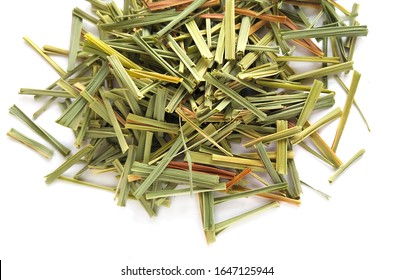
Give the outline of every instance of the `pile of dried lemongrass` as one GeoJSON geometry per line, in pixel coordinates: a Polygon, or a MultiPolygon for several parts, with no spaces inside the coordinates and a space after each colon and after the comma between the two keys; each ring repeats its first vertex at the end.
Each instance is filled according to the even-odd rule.
{"type": "MultiPolygon", "coordinates": [[[[21,89],[19,93],[42,97],[45,102],[32,118],[37,118],[52,104],[59,103],[64,111],[55,122],[71,129],[75,135],[75,146],[80,150],[68,157],[70,150],[39,126],[14,105],[9,110],[66,158],[62,165],[46,176],[47,184],[59,179],[109,190],[114,192],[120,206],[124,206],[129,198],[138,200],[150,216],[156,215],[159,207],[168,204],[171,197],[193,193],[198,195],[205,234],[208,242],[214,242],[216,235],[238,220],[260,211],[286,203],[300,204],[301,182],[295,165],[293,148],[296,144],[336,170],[329,181],[333,181],[352,162],[363,154],[363,149],[345,164],[335,155],[351,108],[355,104],[354,97],[361,75],[353,69],[353,58],[357,37],[367,35],[367,27],[357,23],[358,4],[354,4],[350,11],[331,0],[278,1],[188,0],[177,1],[169,0],[157,1],[125,0],[122,8],[111,2],[88,0],[92,6],[93,14],[74,8],[70,48],[65,50],[50,46],[40,48],[29,39],[25,39],[61,76],[45,89],[21,89]],[[214,205],[251,196],[263,197],[261,206],[225,221],[215,222],[214,205]],[[308,121],[314,110],[333,107],[335,94],[328,86],[329,77],[335,77],[347,94],[346,106],[328,111],[322,118],[312,123],[308,121]],[[119,178],[117,186],[107,187],[91,183],[84,175],[88,169],[111,173],[119,178]],[[318,129],[340,118],[333,144],[329,145],[318,135],[318,129]],[[296,73],[290,66],[296,63],[312,63],[315,69],[296,73]],[[54,54],[68,57],[68,67],[65,71],[50,57],[54,54]],[[67,170],[81,161],[85,163],[84,167],[71,178],[63,176],[67,170]],[[349,73],[353,78],[348,89],[339,77],[349,73]],[[86,33],[84,23],[96,26],[97,34],[86,33]],[[259,188],[249,188],[250,175],[260,184],[259,188]],[[249,150],[232,149],[234,145],[239,143],[249,150]]],[[[49,158],[55,153],[49,148],[11,128],[9,135],[49,158]]]]}

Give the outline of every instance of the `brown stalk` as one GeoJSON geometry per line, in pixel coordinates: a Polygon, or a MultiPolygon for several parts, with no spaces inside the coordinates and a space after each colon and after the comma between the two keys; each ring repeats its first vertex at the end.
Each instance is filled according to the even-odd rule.
{"type": "MultiPolygon", "coordinates": [[[[192,170],[195,171],[206,173],[219,176],[220,177],[226,179],[232,179],[236,174],[233,172],[228,171],[216,168],[203,165],[194,163],[192,163],[192,170]]],[[[181,162],[171,161],[168,166],[168,167],[176,169],[187,170],[189,170],[189,166],[187,162],[181,162]]]]}
{"type": "Polygon", "coordinates": [[[245,169],[237,175],[230,181],[226,183],[226,189],[228,190],[230,188],[240,180],[250,173],[253,170],[249,167],[248,167],[245,169]]]}
{"type": "Polygon", "coordinates": [[[279,16],[267,14],[260,14],[257,12],[250,10],[239,8],[235,8],[235,13],[240,15],[244,15],[256,18],[261,19],[272,22],[283,23],[285,24],[287,22],[288,18],[285,16],[279,16]]]}
{"type": "Polygon", "coordinates": [[[264,20],[259,20],[261,21],[258,21],[250,27],[249,34],[248,34],[249,36],[253,34],[259,30],[264,26],[266,25],[268,21],[264,20]]]}
{"type": "MultiPolygon", "coordinates": [[[[300,206],[301,202],[300,200],[285,197],[281,195],[269,193],[262,193],[256,195],[262,197],[269,199],[281,202],[283,202],[298,206],[300,206]]],[[[236,185],[236,190],[247,191],[251,190],[250,189],[245,187],[237,186],[236,185]]]]}

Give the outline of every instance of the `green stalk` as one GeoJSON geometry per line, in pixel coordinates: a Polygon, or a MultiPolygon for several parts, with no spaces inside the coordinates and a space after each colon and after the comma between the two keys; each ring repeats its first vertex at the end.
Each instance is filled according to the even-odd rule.
{"type": "Polygon", "coordinates": [[[61,165],[55,170],[51,173],[45,176],[45,180],[47,184],[51,183],[59,177],[70,168],[75,164],[78,162],[93,149],[93,145],[88,144],[88,145],[79,151],[75,154],[71,156],[61,165]]]}
{"type": "Polygon", "coordinates": [[[69,149],[62,144],[46,131],[42,128],[36,124],[29,118],[15,105],[13,105],[9,110],[10,113],[15,116],[31,129],[38,135],[40,136],[46,141],[50,144],[64,156],[68,155],[70,153],[70,149],[69,149]]]}

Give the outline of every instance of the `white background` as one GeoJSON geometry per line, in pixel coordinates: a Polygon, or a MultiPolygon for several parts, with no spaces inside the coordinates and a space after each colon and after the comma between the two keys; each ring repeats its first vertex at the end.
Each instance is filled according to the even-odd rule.
{"type": "MultiPolygon", "coordinates": [[[[369,37],[359,39],[359,48],[355,55],[355,68],[363,74],[356,98],[371,125],[372,133],[368,133],[356,110],[352,111],[338,151],[339,156],[345,161],[361,148],[366,148],[366,155],[332,185],[326,182],[332,171],[317,160],[301,154],[298,163],[302,179],[330,194],[333,198],[328,201],[309,189],[304,189],[301,207],[285,205],[248,219],[222,233],[213,245],[206,245],[201,227],[196,197],[187,196],[173,200],[172,206],[161,210],[157,218],[149,219],[137,203],[130,201],[125,208],[117,207],[111,193],[59,182],[46,186],[43,177],[55,169],[62,161],[59,155],[51,161],[42,158],[34,152],[7,137],[6,133],[12,126],[29,135],[35,135],[8,113],[8,108],[15,103],[30,116],[40,106],[30,96],[17,96],[20,87],[44,88],[57,78],[57,74],[23,42],[22,37],[27,35],[40,46],[47,44],[68,48],[72,7],[88,8],[88,4],[81,0],[53,1],[46,0],[26,1],[6,1],[2,7],[1,70],[0,134],[1,176],[0,197],[0,255],[4,279],[124,279],[119,271],[127,265],[131,267],[173,267],[213,269],[217,266],[274,266],[275,274],[264,278],[275,279],[393,279],[391,267],[393,247],[391,222],[393,186],[391,182],[391,129],[392,95],[390,83],[392,79],[390,68],[392,64],[390,32],[388,26],[393,4],[389,1],[376,2],[360,0],[360,22],[369,26],[369,37]]],[[[55,106],[37,121],[71,148],[73,142],[69,130],[52,124],[61,111],[55,106]]],[[[336,123],[322,132],[330,142],[333,136],[336,123]]],[[[337,105],[342,107],[344,93],[337,90],[337,105]]],[[[350,10],[353,1],[339,1],[350,10]]],[[[200,279],[215,279],[220,277],[211,275],[200,279]]],[[[189,279],[183,277],[165,279],[189,279]]]]}

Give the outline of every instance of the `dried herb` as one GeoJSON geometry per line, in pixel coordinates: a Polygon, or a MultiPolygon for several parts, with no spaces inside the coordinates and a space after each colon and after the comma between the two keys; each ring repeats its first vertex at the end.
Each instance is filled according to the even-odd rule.
{"type": "MultiPolygon", "coordinates": [[[[297,149],[302,149],[336,171],[328,180],[332,182],[365,152],[361,150],[344,164],[336,154],[352,105],[358,106],[354,99],[360,78],[353,61],[358,36],[367,36],[368,28],[357,21],[359,6],[355,4],[350,12],[334,1],[236,1],[232,0],[132,1],[126,0],[120,9],[114,1],[89,0],[94,11],[93,15],[76,7],[72,12],[72,23],[69,50],[48,45],[41,48],[25,36],[25,41],[50,64],[60,77],[44,89],[22,88],[19,93],[23,95],[33,95],[36,101],[43,103],[33,115],[35,120],[57,102],[63,111],[55,122],[73,131],[75,151],[56,169],[45,177],[48,184],[58,179],[114,192],[118,206],[125,206],[129,199],[137,200],[150,216],[158,215],[160,206],[168,205],[173,196],[196,194],[199,200],[203,227],[208,243],[214,242],[217,235],[235,222],[283,203],[301,205],[302,184],[314,189],[301,180],[302,174],[296,167],[297,149]],[[257,196],[261,201],[261,206],[224,221],[217,221],[216,205],[257,196]],[[116,187],[103,186],[89,182],[88,176],[82,180],[88,169],[93,175],[106,173],[119,179],[116,187]],[[319,134],[319,129],[340,117],[333,144],[329,145],[319,134]],[[334,108],[336,91],[327,84],[333,75],[340,84],[347,98],[342,110],[338,105],[334,108]],[[55,60],[59,55],[68,59],[67,71],[63,70],[55,60]],[[66,174],[76,163],[84,165],[71,178],[66,174]],[[84,31],[86,21],[96,27],[96,35],[84,31]],[[353,72],[351,87],[347,88],[342,78],[353,72]],[[312,70],[303,71],[301,67],[292,67],[303,63],[313,64],[312,70]],[[310,13],[316,14],[313,20],[306,16],[310,13]],[[316,116],[323,109],[328,111],[316,116]],[[297,55],[298,48],[302,55],[297,55]]],[[[65,156],[71,151],[39,126],[15,105],[9,111],[65,156]]],[[[52,150],[12,128],[7,134],[48,158],[53,156],[52,150]]]]}

